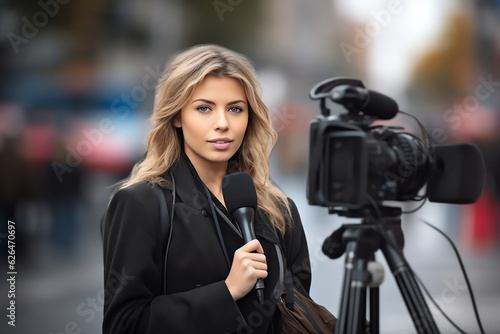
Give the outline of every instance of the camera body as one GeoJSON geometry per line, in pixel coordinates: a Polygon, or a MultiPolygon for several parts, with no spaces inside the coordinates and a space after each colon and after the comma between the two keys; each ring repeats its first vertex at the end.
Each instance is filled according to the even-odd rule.
{"type": "Polygon", "coordinates": [[[318,84],[311,92],[311,98],[321,100],[321,108],[322,114],[312,121],[310,127],[310,143],[307,194],[309,204],[327,207],[340,211],[361,209],[371,202],[417,200],[423,197],[418,195],[422,188],[427,185],[426,194],[430,201],[449,203],[472,203],[480,196],[484,181],[484,163],[480,152],[475,145],[467,144],[443,145],[427,145],[419,138],[409,133],[399,132],[404,128],[372,125],[378,119],[391,119],[400,111],[393,100],[379,93],[366,90],[361,82],[353,79],[333,78],[318,84]],[[349,112],[337,116],[331,115],[324,102],[327,98],[344,106],[349,112]]]}
{"type": "Polygon", "coordinates": [[[331,207],[339,206],[351,209],[358,209],[368,204],[367,194],[377,201],[388,200],[409,200],[417,197],[419,191],[426,182],[422,176],[428,173],[431,167],[431,157],[424,145],[417,137],[407,133],[397,133],[386,127],[365,128],[346,120],[336,119],[332,116],[326,119],[317,118],[311,123],[310,140],[310,159],[307,194],[310,204],[331,207]]]}

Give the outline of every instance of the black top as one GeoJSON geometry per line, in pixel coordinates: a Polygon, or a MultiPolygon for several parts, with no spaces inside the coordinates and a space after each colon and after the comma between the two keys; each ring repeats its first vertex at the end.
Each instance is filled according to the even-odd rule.
{"type": "MultiPolygon", "coordinates": [[[[218,218],[219,216],[219,221],[223,221],[226,223],[229,219],[233,225],[236,229],[240,229],[239,228],[236,221],[226,208],[210,190],[208,189],[211,196],[211,199],[214,204],[219,210],[217,210],[218,218]],[[221,217],[221,213],[224,214],[225,217],[221,217]]],[[[192,163],[185,153],[186,152],[182,152],[182,158],[188,166],[191,174],[196,184],[198,191],[202,194],[205,190],[205,186],[192,163]]]]}

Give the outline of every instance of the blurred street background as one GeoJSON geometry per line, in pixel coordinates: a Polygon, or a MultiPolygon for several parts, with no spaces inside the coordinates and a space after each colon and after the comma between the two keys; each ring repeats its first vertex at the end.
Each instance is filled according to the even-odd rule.
{"type": "MultiPolygon", "coordinates": [[[[313,268],[312,297],[338,315],[344,259],[331,260],[321,253],[322,241],[343,223],[352,221],[329,214],[326,208],[309,206],[305,194],[309,145],[309,123],[319,112],[318,102],[309,100],[309,91],[315,84],[330,77],[341,76],[361,79],[367,87],[394,98],[401,109],[419,118],[435,144],[471,142],[479,145],[487,166],[487,183],[478,202],[467,206],[427,203],[415,213],[403,216],[406,258],[443,310],[468,333],[479,333],[466,284],[452,249],[442,237],[421,222],[423,218],[446,232],[458,247],[467,269],[486,333],[500,333],[500,249],[499,245],[500,153],[500,1],[411,0],[319,0],[213,0],[85,0],[0,1],[0,246],[2,257],[0,261],[0,333],[101,333],[103,298],[103,268],[99,221],[105,210],[113,184],[126,176],[145,150],[145,139],[149,129],[156,81],[170,58],[178,51],[198,43],[216,43],[247,55],[256,67],[279,140],[271,157],[272,177],[297,204],[306,230],[313,268]],[[15,222],[16,327],[7,325],[9,315],[7,245],[8,220],[15,222]]],[[[381,287],[381,333],[416,333],[394,279],[380,253],[376,255],[386,269],[386,278],[381,287]]],[[[398,116],[392,123],[405,126],[408,131],[422,136],[415,122],[398,116]]],[[[443,333],[458,332],[432,307],[437,324],[443,333]]],[[[404,203],[405,211],[416,207],[418,203],[404,203]]],[[[332,106],[335,113],[343,111],[339,106],[332,106]]]]}

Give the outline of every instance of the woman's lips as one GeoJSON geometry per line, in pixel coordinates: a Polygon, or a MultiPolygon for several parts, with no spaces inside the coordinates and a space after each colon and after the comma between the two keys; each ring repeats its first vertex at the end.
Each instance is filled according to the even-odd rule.
{"type": "Polygon", "coordinates": [[[231,145],[232,141],[232,140],[225,138],[220,138],[222,139],[218,139],[210,140],[209,142],[213,147],[220,150],[224,150],[226,149],[231,145]]]}

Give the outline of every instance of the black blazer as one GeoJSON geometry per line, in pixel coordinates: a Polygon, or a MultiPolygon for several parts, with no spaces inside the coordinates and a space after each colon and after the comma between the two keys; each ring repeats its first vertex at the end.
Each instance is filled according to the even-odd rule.
{"type": "MultiPolygon", "coordinates": [[[[117,192],[113,197],[106,213],[103,236],[105,293],[103,333],[268,333],[280,333],[280,317],[276,307],[276,300],[283,289],[280,279],[280,251],[285,254],[286,262],[293,272],[295,284],[304,292],[308,293],[311,281],[309,257],[306,240],[297,208],[290,199],[293,227],[289,227],[283,238],[271,230],[271,225],[258,211],[255,220],[255,232],[264,249],[268,266],[268,276],[265,280],[265,301],[263,307],[259,305],[256,293],[252,291],[236,302],[232,298],[224,281],[230,272],[215,227],[207,197],[201,192],[185,161],[181,159],[173,169],[176,185],[176,202],[174,207],[173,234],[168,254],[166,274],[167,294],[163,294],[163,270],[167,236],[160,236],[159,204],[150,183],[140,182],[117,192]]],[[[225,245],[231,262],[235,250],[244,244],[240,235],[224,221],[219,219],[225,245]]],[[[172,200],[171,190],[164,190],[168,202],[172,200]]]]}

